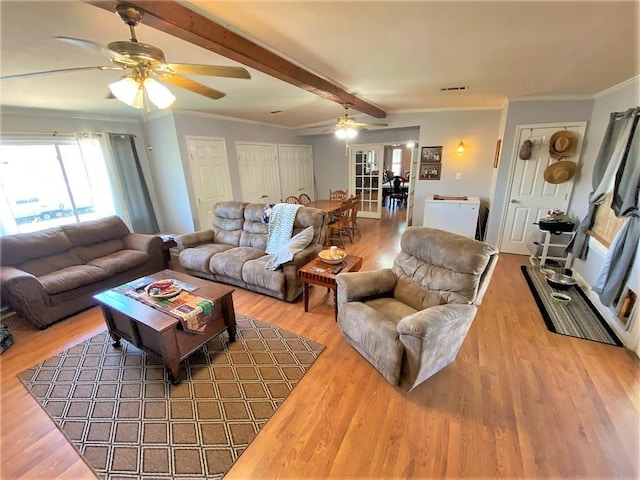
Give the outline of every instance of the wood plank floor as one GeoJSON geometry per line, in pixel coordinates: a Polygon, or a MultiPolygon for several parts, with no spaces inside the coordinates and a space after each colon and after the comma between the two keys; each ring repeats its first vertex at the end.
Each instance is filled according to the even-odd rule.
{"type": "MultiPolygon", "coordinates": [[[[639,478],[640,361],[629,350],[548,333],[519,267],[528,261],[524,256],[503,254],[484,300],[456,361],[409,394],[400,393],[344,341],[334,320],[331,300],[325,289],[313,287],[309,313],[304,313],[301,299],[292,304],[238,289],[234,293],[235,310],[325,344],[326,350],[228,473],[225,479],[331,479],[522,478],[639,478]]],[[[91,471],[14,375],[20,371],[106,328],[96,307],[40,331],[14,324],[15,344],[1,356],[0,411],[0,479],[92,479],[91,471]]],[[[399,248],[399,237],[405,227],[402,209],[380,220],[360,219],[362,238],[346,249],[364,258],[362,271],[390,266],[399,248]]]]}

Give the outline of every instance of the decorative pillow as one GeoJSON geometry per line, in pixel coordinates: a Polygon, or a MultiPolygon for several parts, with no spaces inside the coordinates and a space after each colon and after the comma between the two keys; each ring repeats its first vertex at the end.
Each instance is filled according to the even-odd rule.
{"type": "Polygon", "coordinates": [[[271,216],[272,208],[276,205],[273,203],[266,203],[263,210],[262,221],[264,224],[268,224],[271,216]]]}
{"type": "Polygon", "coordinates": [[[271,257],[264,268],[271,270],[276,270],[281,265],[293,259],[295,254],[305,249],[309,245],[313,238],[314,234],[313,226],[309,226],[293,237],[274,254],[270,255],[271,257]]]}

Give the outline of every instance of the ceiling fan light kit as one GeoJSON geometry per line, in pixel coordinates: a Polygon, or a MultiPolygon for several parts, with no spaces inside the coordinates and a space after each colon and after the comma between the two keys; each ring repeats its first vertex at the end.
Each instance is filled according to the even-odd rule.
{"type": "Polygon", "coordinates": [[[146,92],[150,101],[156,105],[160,109],[165,109],[172,105],[175,100],[175,96],[168,89],[153,78],[146,78],[143,83],[146,92]]]}
{"type": "Polygon", "coordinates": [[[126,104],[136,108],[141,109],[143,105],[142,92],[140,88],[139,83],[130,76],[126,76],[121,79],[108,85],[111,92],[117,99],[126,104]]]}
{"type": "Polygon", "coordinates": [[[112,66],[104,66],[68,68],[0,77],[0,80],[22,79],[37,76],[95,69],[103,71],[118,70],[134,70],[117,81],[108,85],[114,97],[126,104],[138,109],[144,108],[145,97],[161,110],[170,107],[176,99],[169,89],[156,80],[152,75],[162,81],[212,99],[224,98],[224,93],[182,76],[182,74],[248,79],[252,77],[244,67],[167,63],[163,52],[160,48],[137,41],[134,28],[142,20],[143,12],[134,6],[120,1],[115,8],[115,12],[129,28],[131,35],[131,40],[110,42],[107,47],[92,41],[69,37],[56,37],[57,40],[82,48],[99,52],[108,57],[112,66]]]}
{"type": "Polygon", "coordinates": [[[351,139],[356,137],[358,132],[355,128],[347,127],[349,126],[344,126],[339,128],[338,128],[335,133],[336,137],[340,139],[351,139]]]}

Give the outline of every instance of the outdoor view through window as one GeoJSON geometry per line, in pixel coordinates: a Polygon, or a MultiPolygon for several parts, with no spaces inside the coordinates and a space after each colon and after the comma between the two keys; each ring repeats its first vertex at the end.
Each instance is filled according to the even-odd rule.
{"type": "Polygon", "coordinates": [[[72,223],[112,215],[115,211],[108,174],[99,144],[91,145],[83,150],[84,158],[75,140],[46,142],[26,141],[7,142],[3,141],[0,147],[0,234],[30,232],[57,225],[72,223]]]}

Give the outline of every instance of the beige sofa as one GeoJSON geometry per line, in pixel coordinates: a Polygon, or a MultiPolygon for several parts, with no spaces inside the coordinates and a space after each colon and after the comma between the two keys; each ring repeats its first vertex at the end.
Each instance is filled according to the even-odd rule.
{"type": "Polygon", "coordinates": [[[96,304],[93,298],[94,294],[164,268],[163,243],[159,236],[132,233],[119,217],[113,216],[102,219],[55,227],[31,233],[17,234],[0,237],[0,292],[3,303],[39,328],[44,328],[61,319],[96,304]]]}
{"type": "Polygon", "coordinates": [[[297,276],[298,269],[316,257],[324,241],[328,219],[326,212],[315,208],[300,207],[296,213],[292,235],[297,235],[308,227],[313,227],[313,238],[308,246],[294,255],[292,259],[273,271],[267,268],[271,256],[266,254],[269,227],[263,220],[265,204],[231,201],[216,204],[213,208],[213,220],[211,229],[180,235],[175,238],[179,251],[179,264],[191,275],[230,284],[288,301],[294,301],[302,292],[302,285],[297,276]]]}

